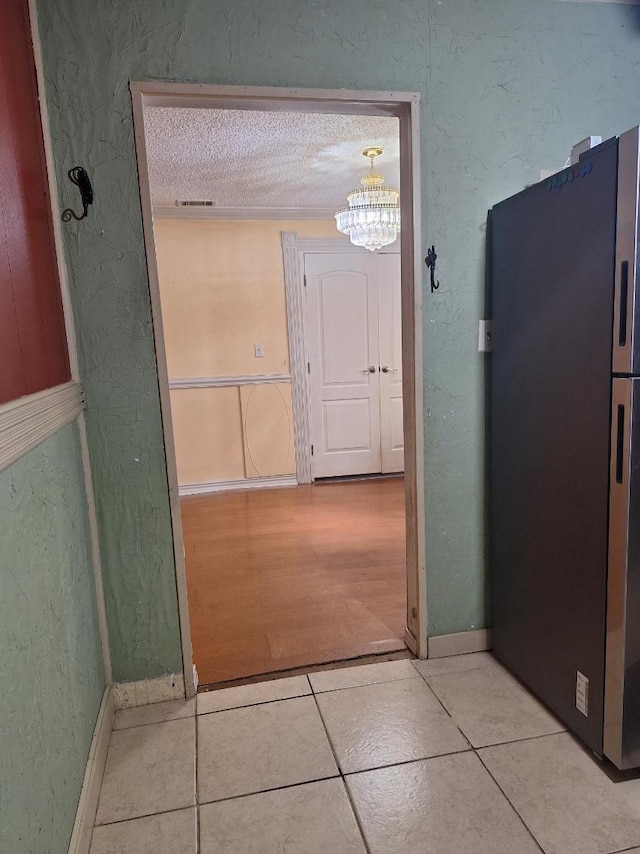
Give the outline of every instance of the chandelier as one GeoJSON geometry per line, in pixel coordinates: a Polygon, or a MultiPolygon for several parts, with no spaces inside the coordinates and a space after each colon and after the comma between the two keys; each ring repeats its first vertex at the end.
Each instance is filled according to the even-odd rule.
{"type": "Polygon", "coordinates": [[[374,170],[374,159],[383,154],[383,149],[376,147],[368,147],[361,153],[370,160],[370,168],[368,173],[361,178],[362,187],[347,193],[348,207],[338,210],[335,215],[337,229],[348,236],[353,244],[374,251],[394,242],[400,229],[400,215],[399,192],[385,185],[383,176],[374,170]]]}

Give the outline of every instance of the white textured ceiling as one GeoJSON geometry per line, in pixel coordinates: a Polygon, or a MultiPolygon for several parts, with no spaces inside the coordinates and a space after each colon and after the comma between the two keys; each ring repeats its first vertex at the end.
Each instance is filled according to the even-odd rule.
{"type": "Polygon", "coordinates": [[[177,200],[211,200],[221,207],[271,207],[338,208],[345,204],[345,194],[358,184],[370,162],[360,154],[363,148],[374,145],[384,148],[384,153],[375,164],[390,186],[399,186],[399,153],[398,120],[394,118],[318,114],[161,107],[146,107],[145,124],[153,205],[171,205],[177,200]]]}

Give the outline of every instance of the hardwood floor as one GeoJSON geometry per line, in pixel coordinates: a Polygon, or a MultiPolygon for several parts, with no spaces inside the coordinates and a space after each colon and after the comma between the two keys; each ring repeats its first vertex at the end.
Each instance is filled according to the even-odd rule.
{"type": "Polygon", "coordinates": [[[201,685],[302,666],[405,648],[402,640],[406,623],[406,585],[404,491],[403,477],[308,485],[282,489],[228,492],[180,499],[186,558],[187,582],[194,658],[201,685]]]}

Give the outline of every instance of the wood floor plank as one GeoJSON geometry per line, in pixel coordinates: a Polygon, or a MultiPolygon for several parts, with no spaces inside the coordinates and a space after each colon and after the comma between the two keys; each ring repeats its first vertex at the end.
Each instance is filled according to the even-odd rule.
{"type": "Polygon", "coordinates": [[[406,585],[404,491],[402,477],[299,486],[295,488],[222,493],[182,498],[181,507],[194,660],[202,685],[336,660],[403,649],[403,638],[406,621],[406,585]]]}

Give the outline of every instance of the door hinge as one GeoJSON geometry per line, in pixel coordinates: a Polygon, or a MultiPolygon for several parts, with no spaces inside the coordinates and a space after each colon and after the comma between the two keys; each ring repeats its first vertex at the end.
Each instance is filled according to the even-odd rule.
{"type": "Polygon", "coordinates": [[[313,457],[314,453],[314,446],[312,443],[311,448],[311,454],[313,457]]]}
{"type": "Polygon", "coordinates": [[[303,284],[306,289],[307,286],[307,278],[305,273],[303,276],[303,284]]]}
{"type": "Polygon", "coordinates": [[[310,375],[310,362],[307,363],[308,372],[310,375]]]}

